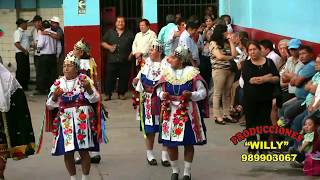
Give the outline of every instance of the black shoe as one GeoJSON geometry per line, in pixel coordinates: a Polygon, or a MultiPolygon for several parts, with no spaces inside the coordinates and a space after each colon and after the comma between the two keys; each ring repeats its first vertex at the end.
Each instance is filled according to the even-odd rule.
{"type": "Polygon", "coordinates": [[[97,156],[91,157],[91,163],[95,164],[99,164],[101,160],[101,156],[99,155],[95,155],[97,156]]]}
{"type": "Polygon", "coordinates": [[[171,165],[169,161],[167,160],[163,161],[162,159],[161,162],[162,166],[166,167],[170,167],[171,165]]]}
{"type": "Polygon", "coordinates": [[[75,160],[75,164],[79,165],[80,163],[81,165],[81,157],[77,157],[75,160]]]}
{"type": "Polygon", "coordinates": [[[148,164],[152,166],[156,166],[157,164],[157,163],[156,159],[153,159],[150,161],[147,159],[148,164]]]}
{"type": "Polygon", "coordinates": [[[172,173],[171,178],[171,180],[179,180],[179,174],[175,173],[172,173]]]}
{"type": "Polygon", "coordinates": [[[182,180],[191,180],[191,174],[190,176],[186,175],[184,175],[182,180]]]}

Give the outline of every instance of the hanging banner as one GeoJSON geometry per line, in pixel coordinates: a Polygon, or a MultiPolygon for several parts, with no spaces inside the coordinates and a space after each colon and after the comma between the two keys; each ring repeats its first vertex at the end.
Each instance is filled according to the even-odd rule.
{"type": "Polygon", "coordinates": [[[78,14],[86,14],[86,0],[78,0],[78,14]]]}

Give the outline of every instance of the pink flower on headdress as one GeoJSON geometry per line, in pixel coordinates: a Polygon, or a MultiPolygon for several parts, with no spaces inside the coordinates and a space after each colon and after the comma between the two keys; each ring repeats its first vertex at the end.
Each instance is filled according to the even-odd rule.
{"type": "Polygon", "coordinates": [[[60,81],[56,80],[55,80],[54,84],[55,86],[59,86],[60,85],[60,81]]]}

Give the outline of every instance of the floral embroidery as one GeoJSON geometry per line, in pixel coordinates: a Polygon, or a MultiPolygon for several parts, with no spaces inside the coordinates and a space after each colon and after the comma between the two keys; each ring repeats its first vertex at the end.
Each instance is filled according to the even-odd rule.
{"type": "Polygon", "coordinates": [[[65,136],[65,146],[67,146],[71,144],[72,143],[73,135],[73,129],[71,123],[73,122],[72,119],[72,115],[71,117],[70,112],[66,112],[63,116],[62,115],[64,123],[62,124],[63,126],[63,131],[64,129],[63,133],[65,136]]]}
{"type": "Polygon", "coordinates": [[[187,114],[188,107],[188,102],[182,97],[178,106],[178,107],[173,115],[173,137],[176,137],[181,135],[184,130],[184,125],[188,120],[188,112],[187,114]]]}
{"type": "Polygon", "coordinates": [[[77,134],[77,138],[80,142],[80,144],[84,144],[85,142],[84,138],[86,137],[86,133],[85,133],[87,128],[87,124],[85,123],[87,123],[86,118],[87,120],[87,115],[82,111],[84,110],[81,110],[78,117],[78,124],[77,124],[79,127],[77,134]]]}
{"type": "Polygon", "coordinates": [[[145,109],[146,113],[145,111],[146,119],[150,119],[152,117],[151,112],[151,96],[149,94],[145,93],[145,109]]]}

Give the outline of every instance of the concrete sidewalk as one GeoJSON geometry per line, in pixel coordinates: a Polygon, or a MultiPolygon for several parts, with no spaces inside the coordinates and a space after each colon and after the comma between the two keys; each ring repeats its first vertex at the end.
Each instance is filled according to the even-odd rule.
{"type": "MultiPolygon", "coordinates": [[[[131,104],[131,100],[113,100],[105,103],[110,113],[107,132],[110,138],[110,143],[107,145],[102,145],[102,160],[101,164],[92,166],[91,173],[91,180],[170,180],[171,169],[160,166],[152,167],[147,165],[145,151],[143,135],[139,131],[139,124],[135,119],[135,113],[132,108],[131,104]]],[[[241,163],[241,154],[245,153],[245,149],[240,145],[235,146],[228,140],[231,136],[242,129],[239,125],[234,124],[223,126],[214,124],[213,120],[207,119],[206,123],[208,131],[208,144],[204,146],[196,147],[195,161],[192,165],[192,174],[193,180],[212,180],[216,179],[231,180],[244,180],[257,179],[262,180],[285,179],[311,179],[303,176],[301,169],[294,169],[289,166],[289,163],[241,163]]],[[[50,155],[52,140],[52,134],[45,134],[43,149],[40,154],[20,161],[8,160],[7,168],[5,175],[7,180],[70,180],[63,162],[63,157],[54,157],[50,155]]],[[[45,96],[28,96],[29,104],[32,115],[33,125],[36,137],[38,137],[42,120],[45,100],[45,96]]],[[[158,163],[160,163],[161,151],[161,146],[157,144],[155,150],[158,163]]],[[[183,163],[182,154],[180,153],[180,168],[183,172],[183,163]]],[[[81,167],[77,166],[79,179],[81,176],[81,167]]],[[[182,147],[179,152],[183,152],[182,147]]]]}

